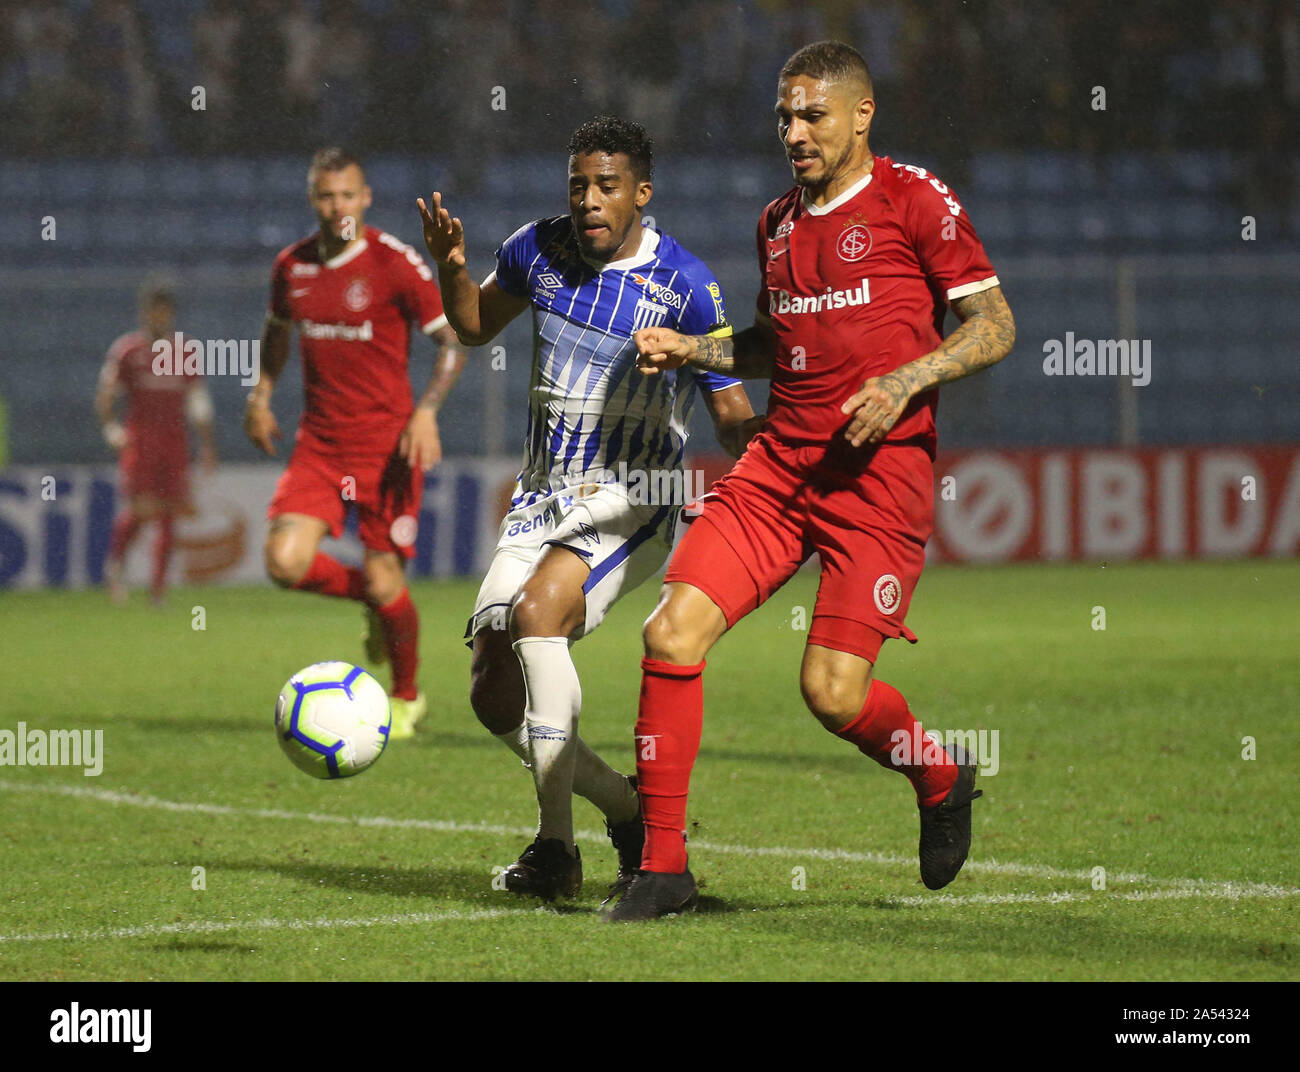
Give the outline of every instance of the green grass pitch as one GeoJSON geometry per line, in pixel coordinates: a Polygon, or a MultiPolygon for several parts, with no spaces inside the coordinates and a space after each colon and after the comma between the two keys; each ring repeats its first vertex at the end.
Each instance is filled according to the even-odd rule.
{"type": "MultiPolygon", "coordinates": [[[[288,674],[321,659],[361,660],[357,606],[273,589],[174,589],[167,609],[112,608],[101,592],[0,594],[1,729],[103,729],[104,771],[96,778],[71,768],[0,766],[4,866],[0,871],[0,979],[888,979],[1266,980],[1299,978],[1300,859],[1294,851],[1300,766],[1300,563],[1277,561],[1212,564],[1111,564],[927,570],[908,619],[921,644],[888,643],[877,674],[902,690],[927,728],[997,730],[999,771],[981,781],[971,862],[941,895],[921,887],[915,858],[918,821],[909,786],[821,729],[801,704],[796,677],[804,638],[797,608],[812,608],[816,576],[803,573],[721,642],[708,661],[704,741],[691,792],[692,866],[704,889],[699,913],[640,926],[606,926],[595,914],[615,864],[594,808],[575,804],[588,881],[579,902],[552,909],[492,889],[493,868],[510,863],[530,838],[536,809],[528,772],[476,724],[467,702],[468,653],[459,640],[475,589],[473,582],[416,585],[422,621],[422,680],[432,711],[418,739],[393,744],[372,770],[346,782],[317,782],[292,768],[273,741],[273,700],[288,674]],[[192,607],[203,606],[206,629],[194,630],[192,607]]],[[[639,626],[658,594],[650,583],[615,608],[605,626],[574,649],[584,688],[583,736],[621,769],[630,769],[639,672],[639,626]]]]}

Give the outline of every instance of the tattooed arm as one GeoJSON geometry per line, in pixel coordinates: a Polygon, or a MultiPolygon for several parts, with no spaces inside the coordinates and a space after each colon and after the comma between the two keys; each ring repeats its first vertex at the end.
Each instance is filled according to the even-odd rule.
{"type": "Polygon", "coordinates": [[[913,397],[942,384],[963,378],[997,363],[1009,353],[1015,342],[1014,320],[999,285],[955,300],[951,306],[961,323],[935,350],[885,375],[867,380],[842,406],[842,412],[853,417],[844,434],[854,446],[880,442],[897,421],[913,397]]]}
{"type": "Polygon", "coordinates": [[[652,375],[662,370],[678,368],[687,363],[698,369],[739,378],[766,378],[772,376],[778,347],[774,330],[766,317],[759,315],[752,327],[725,338],[708,335],[687,336],[666,328],[650,328],[637,331],[633,336],[639,351],[638,368],[644,375],[652,375]]]}

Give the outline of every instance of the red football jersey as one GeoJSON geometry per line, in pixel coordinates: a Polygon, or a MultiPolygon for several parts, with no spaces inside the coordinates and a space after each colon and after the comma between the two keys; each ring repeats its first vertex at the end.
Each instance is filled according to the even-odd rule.
{"type": "Polygon", "coordinates": [[[413,322],[427,335],[446,324],[440,294],[430,269],[412,247],[373,227],[365,227],[362,239],[334,258],[323,262],[317,233],[280,252],[272,270],[270,315],[280,321],[294,321],[299,331],[306,405],[298,439],[313,439],[325,448],[363,454],[390,451],[414,407],[408,375],[409,325],[413,322]]]}
{"type": "MultiPolygon", "coordinates": [[[[998,280],[962,206],[945,184],[922,169],[877,156],[869,175],[822,208],[811,204],[798,186],[767,206],[758,226],[757,243],[763,287],[757,309],[771,318],[779,341],[779,355],[773,375],[766,430],[790,443],[826,443],[850,422],[839,407],[869,379],[889,372],[937,348],[947,302],[998,285],[998,280]]],[[[914,398],[886,437],[888,441],[918,439],[934,453],[936,388],[914,398]]]]}
{"type": "Polygon", "coordinates": [[[129,443],[140,451],[173,454],[182,459],[188,458],[188,437],[185,404],[188,391],[200,378],[197,374],[186,374],[178,370],[185,342],[179,334],[158,342],[167,348],[155,353],[154,344],[144,332],[134,331],[121,336],[110,347],[100,374],[102,384],[113,384],[121,387],[127,398],[126,429],[129,443]]]}

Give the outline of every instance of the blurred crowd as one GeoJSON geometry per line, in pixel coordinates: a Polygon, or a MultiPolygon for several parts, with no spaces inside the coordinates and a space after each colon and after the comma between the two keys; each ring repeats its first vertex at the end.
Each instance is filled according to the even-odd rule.
{"type": "Polygon", "coordinates": [[[964,2],[959,0],[172,0],[11,0],[0,8],[0,151],[13,156],[306,152],[324,140],[348,143],[361,151],[441,152],[464,159],[510,151],[548,150],[577,123],[600,109],[642,120],[663,149],[699,153],[714,145],[762,151],[772,147],[774,80],[781,63],[796,46],[828,36],[848,40],[865,53],[877,83],[877,141],[924,149],[958,179],[964,156],[981,149],[1062,148],[1097,152],[1218,146],[1285,153],[1295,143],[1300,105],[1300,15],[1295,0],[1109,0],[964,2]],[[1105,112],[1093,108],[1097,86],[1106,90],[1105,112]]]}

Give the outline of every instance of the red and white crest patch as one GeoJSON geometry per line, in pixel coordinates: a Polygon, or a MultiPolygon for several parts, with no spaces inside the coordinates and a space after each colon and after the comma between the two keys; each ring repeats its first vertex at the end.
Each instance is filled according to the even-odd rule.
{"type": "Polygon", "coordinates": [[[868,228],[860,224],[855,224],[845,229],[841,234],[837,242],[837,252],[842,260],[849,263],[860,261],[869,253],[872,247],[872,237],[868,228]]]}
{"type": "Polygon", "coordinates": [[[402,515],[395,519],[390,526],[390,538],[396,546],[405,548],[414,544],[418,528],[418,523],[415,517],[408,515],[402,515]]]}
{"type": "Polygon", "coordinates": [[[876,607],[883,614],[889,615],[895,612],[901,604],[902,596],[901,584],[896,576],[891,574],[885,574],[878,578],[873,589],[873,596],[876,607]]]}
{"type": "Polygon", "coordinates": [[[368,307],[372,299],[371,289],[367,281],[363,278],[356,278],[350,282],[344,293],[344,303],[350,311],[359,312],[368,307]]]}

